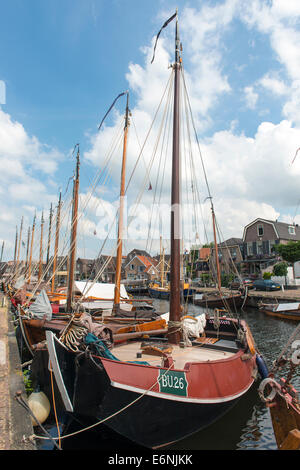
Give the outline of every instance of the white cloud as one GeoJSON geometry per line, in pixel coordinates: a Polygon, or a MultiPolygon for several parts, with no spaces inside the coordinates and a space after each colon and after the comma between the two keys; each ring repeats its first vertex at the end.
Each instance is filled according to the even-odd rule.
{"type": "Polygon", "coordinates": [[[258,95],[254,90],[252,86],[248,86],[244,88],[245,95],[245,99],[246,105],[249,109],[255,109],[258,98],[258,95]]]}

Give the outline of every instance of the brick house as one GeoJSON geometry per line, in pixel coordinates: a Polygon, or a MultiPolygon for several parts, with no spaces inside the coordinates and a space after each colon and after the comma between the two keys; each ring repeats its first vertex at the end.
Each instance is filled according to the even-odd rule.
{"type": "Polygon", "coordinates": [[[125,279],[130,280],[135,280],[139,279],[152,280],[157,279],[159,275],[159,272],[157,268],[158,262],[155,258],[139,254],[135,254],[132,258],[131,256],[128,263],[124,265],[124,271],[125,279]]]}
{"type": "MultiPolygon", "coordinates": [[[[221,274],[235,274],[235,269],[241,271],[244,257],[243,254],[243,239],[233,237],[223,242],[218,244],[218,253],[220,270],[221,274]]],[[[215,250],[212,246],[210,256],[210,265],[214,270],[216,265],[215,256],[215,250]]]]}
{"type": "Polygon", "coordinates": [[[300,227],[296,224],[290,224],[282,222],[274,221],[259,218],[248,224],[244,229],[243,238],[244,262],[245,270],[250,274],[259,274],[268,268],[273,269],[273,265],[279,260],[279,258],[275,251],[274,247],[279,244],[285,244],[291,241],[300,241],[300,227]]]}

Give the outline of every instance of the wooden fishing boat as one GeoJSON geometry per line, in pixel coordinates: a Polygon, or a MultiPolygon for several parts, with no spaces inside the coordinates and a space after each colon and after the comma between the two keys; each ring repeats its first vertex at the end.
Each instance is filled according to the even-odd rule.
{"type": "MultiPolygon", "coordinates": [[[[59,338],[50,331],[46,331],[47,347],[37,349],[31,368],[34,380],[47,389],[47,380],[45,369],[41,370],[40,364],[50,362],[64,408],[83,425],[100,422],[134,442],[150,448],[157,448],[179,440],[206,427],[222,416],[252,387],[257,376],[256,353],[255,345],[249,328],[245,321],[227,316],[222,318],[217,314],[213,317],[183,315],[180,288],[180,240],[178,236],[180,224],[179,212],[173,211],[171,218],[170,310],[167,328],[147,331],[110,335],[110,341],[94,335],[82,336],[78,346],[79,351],[72,350],[62,334],[59,338]]],[[[183,72],[179,43],[178,19],[177,12],[163,25],[163,29],[176,17],[175,40],[175,62],[172,67],[174,77],[172,187],[172,207],[180,203],[179,168],[179,106],[180,80],[183,72]]],[[[71,335],[73,326],[71,322],[67,330],[71,335]]]]}
{"type": "Polygon", "coordinates": [[[286,303],[267,303],[259,302],[259,310],[270,316],[289,320],[300,321],[300,303],[296,302],[286,303]]]}
{"type": "Polygon", "coordinates": [[[300,450],[300,406],[299,395],[292,383],[293,379],[297,376],[297,368],[299,368],[299,363],[300,327],[298,326],[291,336],[279,358],[274,363],[273,368],[266,378],[259,385],[258,392],[261,399],[269,409],[276,443],[279,450],[300,450]],[[279,373],[284,367],[289,367],[284,379],[282,372],[279,373]]]}
{"type": "Polygon", "coordinates": [[[279,450],[300,450],[300,404],[297,395],[297,391],[291,386],[287,386],[286,382],[282,379],[278,382],[273,379],[265,379],[260,386],[260,393],[270,411],[271,419],[277,446],[279,450]],[[271,386],[271,391],[266,399],[263,394],[266,386],[271,386]]]}
{"type": "MultiPolygon", "coordinates": [[[[148,292],[150,296],[150,297],[165,300],[169,300],[170,296],[170,285],[163,286],[158,283],[152,283],[148,288],[148,292]]],[[[195,289],[191,288],[190,287],[188,283],[184,283],[184,286],[181,290],[181,294],[184,300],[185,299],[193,299],[193,295],[195,294],[195,289]]]]}
{"type": "Polygon", "coordinates": [[[221,289],[211,293],[195,294],[194,296],[193,303],[198,306],[211,309],[218,308],[228,308],[234,311],[242,306],[245,301],[245,296],[241,293],[235,293],[237,294],[229,293],[223,293],[221,289]]]}

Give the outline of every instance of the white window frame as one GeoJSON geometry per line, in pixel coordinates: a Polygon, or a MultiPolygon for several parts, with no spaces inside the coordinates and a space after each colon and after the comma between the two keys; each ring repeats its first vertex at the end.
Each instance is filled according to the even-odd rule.
{"type": "Polygon", "coordinates": [[[294,235],[296,234],[295,227],[293,226],[288,226],[288,231],[290,235],[294,235]]]}

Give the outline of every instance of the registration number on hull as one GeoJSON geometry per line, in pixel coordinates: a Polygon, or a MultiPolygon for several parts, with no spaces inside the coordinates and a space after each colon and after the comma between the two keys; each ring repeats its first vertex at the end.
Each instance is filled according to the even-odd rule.
{"type": "Polygon", "coordinates": [[[186,376],[185,372],[177,371],[168,371],[167,373],[165,369],[160,369],[158,378],[159,384],[159,391],[163,393],[167,393],[175,395],[183,396],[187,396],[187,383],[186,376]]]}

